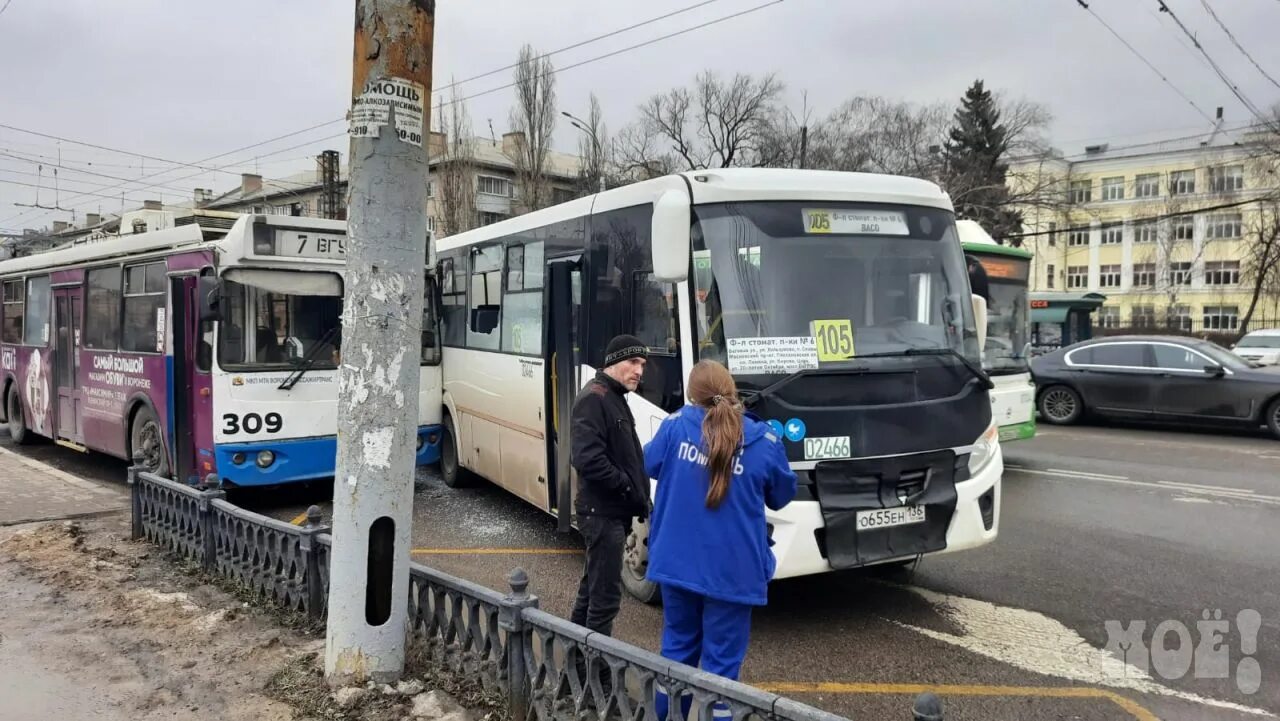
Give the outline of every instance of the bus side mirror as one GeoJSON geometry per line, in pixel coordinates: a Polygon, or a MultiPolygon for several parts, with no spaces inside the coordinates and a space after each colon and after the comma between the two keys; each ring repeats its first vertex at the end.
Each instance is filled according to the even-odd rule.
{"type": "Polygon", "coordinates": [[[199,307],[198,309],[200,322],[221,320],[221,285],[219,279],[212,275],[203,275],[198,278],[197,293],[199,307]]]}
{"type": "Polygon", "coordinates": [[[987,325],[988,319],[986,299],[979,295],[971,294],[979,349],[985,349],[985,345],[987,334],[987,325]]]}
{"type": "Polygon", "coordinates": [[[665,283],[678,283],[687,279],[690,262],[690,241],[691,207],[687,193],[677,190],[668,190],[662,194],[654,204],[651,231],[652,270],[656,280],[665,283]]]}

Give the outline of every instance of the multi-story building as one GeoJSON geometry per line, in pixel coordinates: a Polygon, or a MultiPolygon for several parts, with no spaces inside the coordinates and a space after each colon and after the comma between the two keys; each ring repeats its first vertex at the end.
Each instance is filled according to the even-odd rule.
{"type": "MultiPolygon", "coordinates": [[[[316,169],[281,179],[268,179],[256,174],[243,174],[240,187],[215,197],[208,190],[196,189],[198,207],[245,213],[346,218],[347,169],[339,166],[336,152],[330,151],[317,157],[316,169]]],[[[500,143],[476,137],[470,141],[467,174],[474,185],[473,205],[475,216],[471,226],[487,225],[517,214],[519,207],[519,186],[514,159],[521,138],[519,133],[507,133],[500,143]]],[[[579,180],[580,156],[551,151],[545,165],[550,188],[550,199],[554,204],[575,198],[579,180]]],[[[430,227],[435,230],[443,215],[442,202],[436,191],[440,174],[448,160],[442,161],[447,140],[443,133],[430,133],[430,179],[424,191],[430,227]]]]}
{"type": "MultiPolygon", "coordinates": [[[[1190,332],[1233,332],[1248,309],[1253,289],[1249,260],[1251,244],[1257,240],[1264,209],[1272,216],[1280,195],[1280,141],[1255,127],[1228,130],[1220,126],[1204,135],[1125,147],[1091,146],[1081,155],[1026,158],[1011,163],[1009,183],[1019,197],[1035,196],[1038,201],[1023,207],[1024,247],[1034,252],[1032,290],[1041,291],[1096,292],[1108,297],[1094,319],[1100,328],[1172,328],[1190,332]]],[[[1251,328],[1260,322],[1280,323],[1280,293],[1266,292],[1257,306],[1251,328]]]]}

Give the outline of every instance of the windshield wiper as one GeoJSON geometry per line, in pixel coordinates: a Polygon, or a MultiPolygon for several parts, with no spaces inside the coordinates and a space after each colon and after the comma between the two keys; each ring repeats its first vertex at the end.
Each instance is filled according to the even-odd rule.
{"type": "Polygon", "coordinates": [[[886,352],[855,356],[854,359],[895,357],[926,356],[950,356],[958,359],[973,376],[978,379],[985,389],[990,390],[994,388],[994,384],[986,372],[978,365],[957,351],[951,348],[910,348],[900,351],[886,352]]]}
{"type": "Polygon", "coordinates": [[[312,347],[308,353],[300,360],[298,366],[277,388],[290,391],[315,364],[318,353],[337,333],[338,327],[334,326],[329,329],[312,347]]]}
{"type": "Polygon", "coordinates": [[[842,368],[819,368],[805,369],[789,374],[760,390],[746,389],[739,389],[739,395],[745,408],[750,409],[766,397],[774,395],[784,386],[799,378],[809,376],[818,375],[858,374],[870,371],[865,367],[844,367],[842,368]]]}

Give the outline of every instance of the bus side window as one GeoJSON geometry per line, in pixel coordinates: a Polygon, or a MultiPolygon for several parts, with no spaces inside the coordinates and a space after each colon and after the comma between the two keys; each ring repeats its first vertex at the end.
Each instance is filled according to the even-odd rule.
{"type": "Polygon", "coordinates": [[[503,260],[502,245],[493,245],[485,247],[472,249],[469,289],[469,313],[467,339],[467,347],[485,350],[499,350],[500,341],[501,305],[501,280],[503,260]]]}
{"type": "Polygon", "coordinates": [[[466,309],[465,261],[459,258],[450,257],[441,259],[439,265],[439,274],[441,285],[441,316],[444,333],[443,344],[451,346],[459,347],[465,345],[467,316],[466,309]],[[456,267],[461,263],[463,268],[456,267]]]}

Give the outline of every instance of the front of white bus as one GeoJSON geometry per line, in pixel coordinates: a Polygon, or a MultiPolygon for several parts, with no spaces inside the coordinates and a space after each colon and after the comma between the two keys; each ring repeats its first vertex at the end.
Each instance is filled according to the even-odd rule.
{"type": "MultiPolygon", "coordinates": [[[[211,380],[214,472],[221,486],[270,486],[327,479],[334,475],[337,430],[338,372],[341,353],[346,237],[345,221],[279,216],[244,216],[219,244],[217,275],[203,286],[217,295],[216,351],[211,380]]],[[[432,294],[427,291],[424,323],[417,463],[433,463],[439,459],[440,409],[439,347],[431,301],[432,294]]]]}
{"type": "MultiPolygon", "coordinates": [[[[799,494],[791,504],[768,519],[780,578],[910,559],[976,547],[992,541],[998,533],[999,491],[1003,465],[988,397],[991,382],[981,369],[979,324],[986,306],[971,293],[949,198],[933,183],[900,177],[811,171],[744,170],[697,173],[687,176],[692,197],[688,320],[697,359],[715,359],[732,370],[748,411],[774,427],[799,478],[799,494]]],[[[655,267],[662,245],[655,236],[655,267]]]]}

